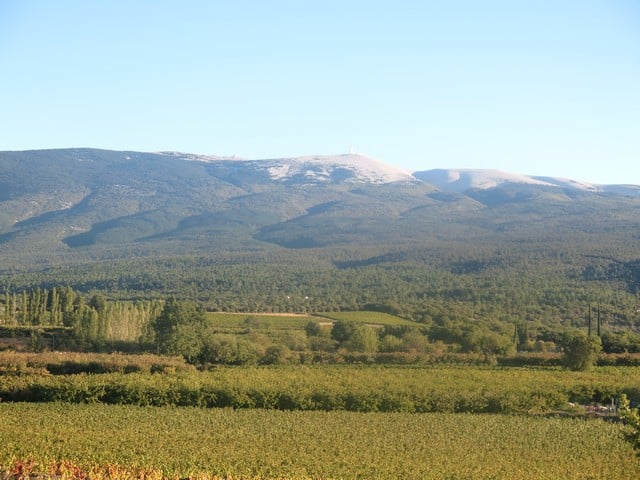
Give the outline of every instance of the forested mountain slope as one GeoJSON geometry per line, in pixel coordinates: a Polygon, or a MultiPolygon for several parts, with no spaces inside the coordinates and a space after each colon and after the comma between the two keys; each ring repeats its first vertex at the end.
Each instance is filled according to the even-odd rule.
{"type": "Polygon", "coordinates": [[[66,284],[83,290],[99,289],[119,298],[176,294],[205,301],[211,308],[296,310],[352,308],[378,304],[426,321],[517,318],[581,324],[588,303],[601,303],[611,325],[636,327],[637,293],[640,282],[640,189],[635,186],[592,186],[577,181],[509,174],[493,171],[437,170],[410,173],[359,155],[250,160],[171,153],[122,152],[88,149],[0,152],[0,282],[7,290],[66,284]]]}

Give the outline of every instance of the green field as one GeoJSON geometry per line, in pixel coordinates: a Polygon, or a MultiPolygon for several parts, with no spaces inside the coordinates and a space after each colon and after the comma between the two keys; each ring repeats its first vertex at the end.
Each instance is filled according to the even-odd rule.
{"type": "Polygon", "coordinates": [[[226,329],[233,330],[250,328],[268,331],[269,330],[303,330],[305,326],[308,322],[317,318],[307,315],[285,314],[280,315],[256,313],[248,314],[244,313],[208,312],[206,316],[209,326],[219,329],[226,329]]]}
{"type": "Polygon", "coordinates": [[[519,416],[329,412],[290,412],[247,410],[52,404],[0,404],[0,465],[6,465],[16,458],[28,458],[43,462],[65,459],[83,466],[111,464],[160,469],[168,475],[186,476],[202,472],[224,476],[293,479],[444,479],[640,479],[640,462],[622,438],[620,425],[596,420],[523,417],[519,416]]]}
{"type": "Polygon", "coordinates": [[[332,322],[339,320],[374,325],[405,326],[421,326],[421,324],[392,315],[380,312],[366,311],[350,311],[348,312],[326,312],[307,315],[295,314],[234,313],[218,312],[207,312],[207,319],[211,327],[226,328],[234,329],[245,328],[247,324],[253,324],[255,328],[267,330],[274,329],[303,329],[309,321],[316,321],[321,323],[332,322]]]}
{"type": "Polygon", "coordinates": [[[343,312],[334,312],[318,313],[317,315],[324,318],[337,321],[339,320],[362,323],[372,325],[408,326],[421,326],[421,324],[392,315],[380,312],[370,311],[345,311],[343,312]]]}

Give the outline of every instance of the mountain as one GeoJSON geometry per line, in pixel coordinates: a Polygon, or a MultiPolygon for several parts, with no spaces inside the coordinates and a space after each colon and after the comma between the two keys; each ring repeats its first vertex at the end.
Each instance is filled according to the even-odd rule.
{"type": "Polygon", "coordinates": [[[464,192],[471,189],[489,189],[511,184],[532,185],[550,187],[556,187],[597,191],[595,186],[569,180],[562,180],[550,177],[535,177],[519,174],[510,173],[497,170],[481,169],[435,169],[413,173],[414,177],[431,184],[444,191],[464,192]]]}
{"type": "Polygon", "coordinates": [[[511,184],[520,185],[530,185],[563,189],[607,193],[634,196],[640,196],[640,185],[597,185],[565,178],[538,176],[533,176],[488,169],[432,169],[432,170],[412,172],[413,177],[430,184],[443,191],[460,192],[477,189],[483,190],[503,187],[511,184]]]}
{"type": "Polygon", "coordinates": [[[87,290],[94,288],[136,296],[148,291],[185,293],[238,305],[243,302],[278,302],[284,291],[297,290],[319,302],[352,304],[390,299],[424,310],[429,301],[442,302],[444,298],[467,305],[519,303],[533,309],[551,309],[553,318],[572,314],[567,305],[559,309],[555,291],[568,303],[570,299],[595,294],[600,300],[634,303],[636,289],[640,288],[640,234],[640,187],[631,185],[593,185],[566,179],[527,176],[491,170],[435,170],[409,172],[357,154],[255,160],[171,152],[152,153],[87,149],[0,152],[0,284],[19,288],[64,284],[87,290]],[[626,291],[624,302],[615,292],[626,291]]]}
{"type": "Polygon", "coordinates": [[[210,163],[213,168],[223,171],[230,168],[247,176],[243,179],[238,177],[239,182],[254,178],[258,175],[263,179],[291,184],[346,183],[365,183],[378,184],[396,182],[407,182],[415,180],[409,171],[403,170],[383,163],[367,156],[358,154],[325,155],[272,159],[249,160],[240,158],[197,155],[177,152],[163,152],[162,155],[167,155],[179,160],[183,160],[210,163]]]}
{"type": "Polygon", "coordinates": [[[237,244],[264,242],[295,248],[332,245],[366,241],[372,243],[396,237],[399,228],[406,234],[402,242],[419,242],[427,224],[437,223],[441,217],[464,219],[468,225],[491,209],[512,205],[502,215],[513,215],[516,202],[531,211],[545,211],[550,203],[563,211],[578,207],[571,201],[597,201],[605,194],[620,199],[640,196],[640,186],[598,186],[570,180],[547,177],[535,177],[492,170],[431,170],[412,173],[357,154],[253,160],[172,152],[153,153],[112,151],[91,149],[62,149],[18,152],[0,152],[0,254],[13,256],[17,250],[28,253],[64,254],[78,248],[105,245],[115,248],[141,242],[154,244],[153,250],[163,250],[169,240],[187,240],[215,246],[223,239],[228,249],[237,244]]]}
{"type": "Polygon", "coordinates": [[[285,159],[246,160],[168,152],[162,153],[118,152],[87,149],[59,150],[0,153],[0,247],[19,241],[24,249],[31,244],[39,247],[78,247],[101,243],[119,244],[201,228],[223,229],[240,224],[255,226],[288,219],[316,206],[320,190],[326,199],[332,199],[349,185],[372,185],[393,182],[409,182],[414,180],[409,173],[359,155],[320,156],[285,159]],[[313,190],[315,197],[310,199],[306,188],[323,186],[313,190]]]}

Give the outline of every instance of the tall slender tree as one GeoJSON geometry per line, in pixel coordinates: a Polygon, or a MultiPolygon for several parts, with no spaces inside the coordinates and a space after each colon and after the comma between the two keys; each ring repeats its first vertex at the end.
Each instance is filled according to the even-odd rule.
{"type": "Polygon", "coordinates": [[[21,296],[20,319],[20,323],[23,325],[29,325],[29,306],[28,299],[26,291],[23,290],[21,296]]]}

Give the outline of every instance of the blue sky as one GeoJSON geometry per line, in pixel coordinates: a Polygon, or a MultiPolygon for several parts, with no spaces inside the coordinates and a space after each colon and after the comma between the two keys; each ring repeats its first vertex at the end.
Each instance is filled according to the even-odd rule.
{"type": "Polygon", "coordinates": [[[636,0],[574,0],[335,1],[65,1],[0,0],[0,151],[80,146],[143,151],[172,150],[253,158],[342,153],[352,148],[385,162],[412,170],[436,168],[495,168],[525,174],[561,176],[598,183],[640,183],[640,2],[636,0]]]}

